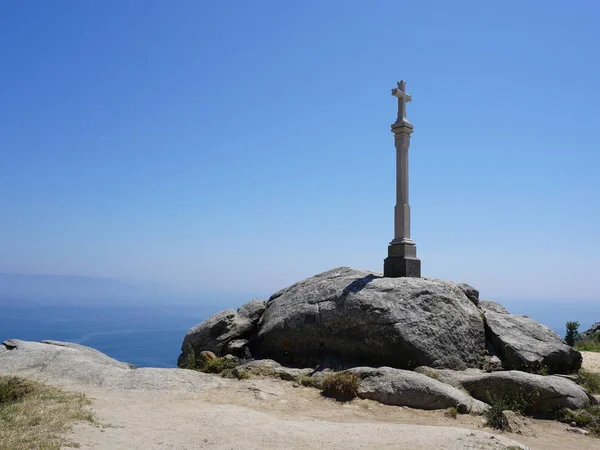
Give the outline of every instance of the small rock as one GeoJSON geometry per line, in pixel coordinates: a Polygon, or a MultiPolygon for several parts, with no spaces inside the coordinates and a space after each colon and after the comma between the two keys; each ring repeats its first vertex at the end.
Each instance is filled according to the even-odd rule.
{"type": "Polygon", "coordinates": [[[470,285],[466,283],[458,283],[457,285],[469,299],[470,300],[477,306],[479,305],[479,291],[470,285]]]}
{"type": "Polygon", "coordinates": [[[216,359],[216,355],[213,352],[209,351],[201,351],[199,355],[200,358],[203,362],[215,360],[216,359]]]}
{"type": "Polygon", "coordinates": [[[503,371],[502,362],[497,356],[485,356],[484,361],[482,365],[482,368],[484,371],[489,373],[492,372],[503,371]]]}
{"type": "Polygon", "coordinates": [[[567,428],[567,431],[572,432],[578,434],[585,435],[589,435],[589,431],[579,428],[574,427],[571,427],[567,428]]]}
{"type": "Polygon", "coordinates": [[[530,421],[524,417],[514,412],[509,410],[502,411],[502,413],[507,425],[507,431],[517,434],[527,436],[533,436],[533,433],[530,427],[530,421]]]}

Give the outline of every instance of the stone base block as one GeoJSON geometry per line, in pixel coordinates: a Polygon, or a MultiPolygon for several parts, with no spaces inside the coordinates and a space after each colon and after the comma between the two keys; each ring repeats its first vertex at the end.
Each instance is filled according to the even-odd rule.
{"type": "Polygon", "coordinates": [[[398,245],[390,245],[388,248],[388,256],[384,261],[384,277],[410,277],[421,278],[421,262],[416,256],[416,246],[413,244],[400,244],[398,245]]]}

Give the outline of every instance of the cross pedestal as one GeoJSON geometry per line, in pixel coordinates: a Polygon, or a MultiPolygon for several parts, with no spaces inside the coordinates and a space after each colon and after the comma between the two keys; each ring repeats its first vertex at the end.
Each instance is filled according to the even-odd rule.
{"type": "Polygon", "coordinates": [[[394,136],[396,151],[396,203],[394,211],[394,238],[390,243],[388,249],[388,256],[384,261],[384,277],[421,277],[421,262],[417,257],[415,242],[411,240],[410,235],[409,175],[408,164],[408,151],[410,144],[410,138],[414,128],[412,124],[406,119],[406,103],[411,101],[411,96],[406,93],[406,82],[400,81],[397,88],[392,90],[392,95],[398,98],[398,115],[396,121],[391,127],[394,136]]]}

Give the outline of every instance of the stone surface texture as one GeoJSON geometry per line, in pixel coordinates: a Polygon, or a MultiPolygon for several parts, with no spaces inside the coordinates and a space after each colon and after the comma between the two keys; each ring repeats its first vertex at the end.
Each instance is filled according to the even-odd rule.
{"type": "Polygon", "coordinates": [[[582,357],[580,353],[568,346],[556,332],[548,327],[525,316],[513,314],[499,313],[486,310],[485,316],[488,338],[503,363],[504,369],[513,369],[529,371],[534,371],[545,368],[551,373],[570,373],[576,371],[581,367],[582,357]]]}
{"type": "Polygon", "coordinates": [[[225,348],[230,345],[228,350],[232,353],[245,355],[246,353],[241,341],[255,332],[257,324],[265,308],[265,302],[260,300],[253,300],[240,307],[237,312],[232,309],[228,309],[217,313],[190,329],[187,333],[183,341],[178,362],[180,366],[192,348],[196,355],[203,351],[211,351],[218,355],[226,353],[225,348]]]}
{"type": "Polygon", "coordinates": [[[507,314],[509,313],[504,306],[496,302],[491,301],[487,300],[480,300],[478,305],[483,311],[487,313],[487,312],[503,314],[507,314]]]}
{"type": "Polygon", "coordinates": [[[478,366],[485,343],[484,325],[481,312],[455,283],[429,279],[405,278],[384,278],[375,273],[342,267],[315,276],[295,284],[274,294],[267,303],[267,307],[259,322],[257,339],[251,341],[252,355],[274,359],[281,363],[303,367],[314,366],[329,358],[336,358],[345,363],[364,365],[386,365],[404,369],[424,365],[459,369],[478,366]]]}
{"type": "Polygon", "coordinates": [[[506,424],[506,431],[516,434],[527,436],[533,436],[533,432],[530,427],[531,425],[531,420],[526,418],[519,414],[509,410],[504,410],[502,414],[506,424]]]}
{"type": "Polygon", "coordinates": [[[575,383],[565,378],[556,376],[543,376],[517,371],[508,371],[488,373],[473,369],[463,371],[441,370],[421,367],[416,370],[420,372],[434,372],[439,380],[459,388],[465,389],[471,396],[484,402],[489,402],[490,398],[500,398],[512,392],[517,393],[521,392],[526,394],[538,393],[532,397],[534,401],[533,412],[547,414],[561,408],[577,409],[584,408],[590,404],[590,398],[585,390],[575,383]]]}
{"type": "Polygon", "coordinates": [[[242,364],[234,369],[234,374],[246,373],[259,375],[272,376],[289,381],[293,381],[302,376],[310,376],[315,370],[308,368],[302,369],[285,367],[275,361],[268,359],[263,360],[257,360],[242,364]]]}
{"type": "Polygon", "coordinates": [[[482,414],[488,407],[482,402],[473,398],[457,388],[420,373],[387,367],[374,368],[368,367],[357,367],[347,371],[354,374],[360,379],[358,394],[359,398],[374,400],[385,404],[429,410],[434,409],[445,409],[451,407],[457,407],[461,413],[467,413],[482,414]]]}
{"type": "Polygon", "coordinates": [[[341,267],[308,278],[276,293],[266,302],[255,300],[240,307],[237,312],[231,309],[219,312],[189,330],[184,339],[179,364],[183,363],[191,348],[197,356],[203,350],[211,351],[220,356],[229,354],[241,359],[266,358],[291,366],[345,369],[357,366],[386,366],[409,369],[422,365],[459,370],[467,368],[482,368],[489,372],[507,369],[515,369],[529,372],[572,373],[580,367],[582,358],[580,353],[567,346],[553,330],[525,316],[510,314],[501,304],[479,299],[479,291],[470,285],[428,278],[387,278],[373,272],[341,267]]]}
{"type": "Polygon", "coordinates": [[[6,340],[2,346],[5,350],[0,353],[0,374],[16,374],[33,375],[42,382],[45,378],[65,380],[92,386],[109,389],[141,390],[156,391],[170,389],[180,389],[184,391],[197,392],[219,386],[221,382],[220,378],[194,371],[175,369],[143,368],[135,369],[130,364],[118,361],[96,350],[81,345],[63,342],[45,341],[41,343],[16,340],[6,340]]]}

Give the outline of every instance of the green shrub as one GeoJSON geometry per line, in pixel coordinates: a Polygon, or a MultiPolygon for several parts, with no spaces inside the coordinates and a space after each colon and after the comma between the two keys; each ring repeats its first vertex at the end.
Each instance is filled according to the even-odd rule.
{"type": "Polygon", "coordinates": [[[578,334],[578,329],[580,325],[579,322],[575,321],[569,321],[567,322],[566,323],[566,328],[565,341],[568,345],[572,347],[574,345],[579,333],[578,334]]]}
{"type": "Polygon", "coordinates": [[[357,393],[360,382],[356,375],[346,372],[339,372],[334,374],[328,375],[323,379],[322,388],[323,395],[344,401],[354,399],[357,395],[357,393]]]}
{"type": "Polygon", "coordinates": [[[554,414],[553,418],[562,422],[567,423],[575,422],[576,427],[587,428],[592,436],[595,437],[600,438],[600,406],[596,405],[597,406],[589,406],[585,409],[573,410],[566,408],[561,409],[554,414]]]}
{"type": "Polygon", "coordinates": [[[501,401],[496,401],[490,400],[490,407],[485,411],[484,416],[487,422],[487,425],[493,428],[503,430],[508,427],[508,423],[506,419],[503,414],[503,411],[507,409],[501,401]]]}
{"type": "Polygon", "coordinates": [[[578,427],[582,427],[587,428],[592,436],[596,437],[600,437],[600,406],[590,406],[584,409],[575,411],[575,414],[573,420],[578,427]]]}
{"type": "Polygon", "coordinates": [[[488,394],[490,408],[484,414],[488,424],[491,427],[504,430],[508,425],[505,418],[501,413],[505,410],[509,410],[524,415],[531,413],[536,399],[539,395],[537,391],[527,392],[521,389],[508,392],[499,398],[488,394]]]}
{"type": "Polygon", "coordinates": [[[234,369],[238,364],[233,359],[222,357],[217,357],[216,359],[203,361],[198,364],[197,369],[202,372],[206,373],[210,373],[221,374],[225,371],[234,369]]]}
{"type": "Polygon", "coordinates": [[[600,373],[589,372],[581,368],[577,374],[577,378],[576,382],[578,384],[594,394],[600,394],[600,373]]]}
{"type": "Polygon", "coordinates": [[[457,407],[449,407],[445,412],[445,416],[451,418],[456,419],[458,415],[459,411],[457,407]]]}

